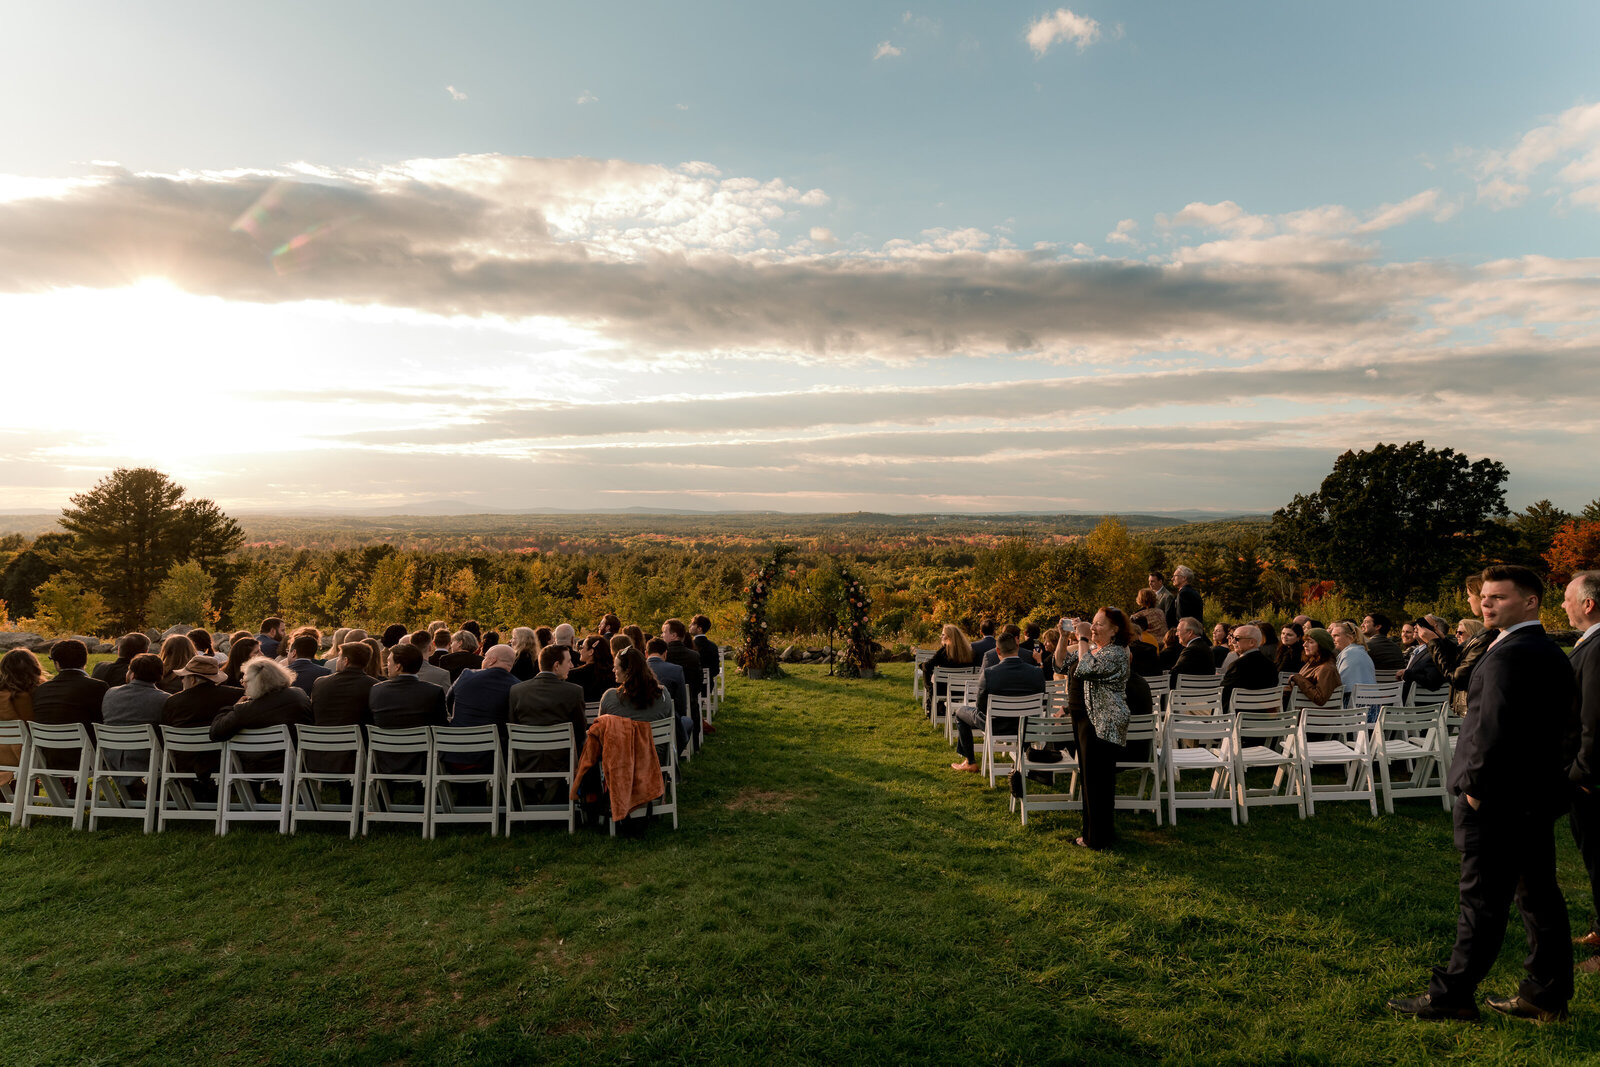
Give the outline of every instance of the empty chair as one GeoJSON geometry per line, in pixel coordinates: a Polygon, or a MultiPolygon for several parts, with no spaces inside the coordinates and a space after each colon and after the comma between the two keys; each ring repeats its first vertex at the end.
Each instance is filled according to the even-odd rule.
{"type": "MultiPolygon", "coordinates": [[[[981,685],[981,676],[977,674],[964,674],[949,679],[944,700],[945,715],[944,722],[947,742],[954,745],[956,737],[956,722],[955,709],[965,706],[976,708],[981,685]]],[[[986,732],[975,728],[976,733],[986,732]]]]}
{"type": "MultiPolygon", "coordinates": [[[[634,808],[624,818],[642,817],[651,814],[671,814],[674,831],[678,828],[678,797],[676,781],[676,732],[670,719],[651,721],[652,739],[659,753],[665,745],[667,754],[662,760],[663,794],[659,799],[634,808]]],[[[610,824],[610,835],[615,837],[617,820],[613,819],[610,824]]]]}
{"type": "Polygon", "coordinates": [[[578,759],[578,746],[571,723],[538,726],[513,723],[508,726],[507,777],[505,812],[507,836],[515,822],[566,821],[569,833],[576,832],[576,803],[570,796],[578,759]]]}
{"type": "Polygon", "coordinates": [[[1450,704],[1451,690],[1447,687],[1436,689],[1425,688],[1412,683],[1407,683],[1402,707],[1432,707],[1450,704]]]}
{"type": "Polygon", "coordinates": [[[21,719],[0,720],[0,754],[15,748],[17,754],[14,761],[7,757],[0,755],[0,775],[12,775],[12,782],[0,782],[0,803],[3,803],[6,816],[13,825],[20,825],[20,810],[24,791],[21,787],[24,777],[29,745],[29,736],[26,723],[21,719]]]}
{"type": "Polygon", "coordinates": [[[924,694],[924,683],[923,666],[935,655],[936,649],[924,649],[913,647],[912,694],[915,701],[921,702],[924,694]]]}
{"type": "Polygon", "coordinates": [[[1169,675],[1162,674],[1142,676],[1150,689],[1153,707],[1158,715],[1164,714],[1171,687],[1169,675]]]}
{"type": "Polygon", "coordinates": [[[585,703],[585,711],[587,723],[592,726],[601,713],[601,704],[598,700],[585,703]]]}
{"type": "Polygon", "coordinates": [[[427,725],[392,729],[367,727],[366,761],[362,771],[363,790],[362,799],[363,816],[361,832],[365,837],[374,823],[398,823],[419,825],[421,836],[429,836],[428,784],[431,776],[432,741],[427,725]],[[417,795],[416,803],[398,803],[393,796],[395,785],[413,786],[417,795]]]}
{"type": "Polygon", "coordinates": [[[1451,799],[1446,783],[1447,762],[1443,704],[1427,708],[1386,707],[1379,718],[1374,738],[1373,760],[1380,775],[1386,813],[1394,813],[1394,799],[1439,797],[1442,807],[1449,811],[1451,799]],[[1409,775],[1404,781],[1393,781],[1391,763],[1401,761],[1409,763],[1409,775]]]}
{"type": "Polygon", "coordinates": [[[1301,760],[1307,813],[1314,816],[1316,800],[1368,800],[1373,815],[1377,816],[1377,803],[1372,770],[1374,722],[1369,722],[1365,708],[1343,709],[1333,708],[1331,699],[1327,709],[1307,708],[1299,713],[1299,730],[1296,744],[1301,760]],[[1316,783],[1312,775],[1318,766],[1342,766],[1345,771],[1345,781],[1341,783],[1316,783]]]}
{"type": "Polygon", "coordinates": [[[208,726],[177,727],[163,725],[161,729],[162,747],[156,827],[159,833],[166,830],[168,821],[195,821],[209,823],[216,831],[219,815],[215,780],[210,772],[198,771],[196,767],[208,763],[211,756],[215,756],[219,769],[224,742],[210,740],[208,726]]]}
{"type": "Polygon", "coordinates": [[[1250,806],[1295,805],[1301,819],[1306,817],[1305,793],[1301,762],[1298,751],[1299,716],[1283,708],[1281,692],[1274,690],[1234,691],[1231,701],[1237,718],[1237,742],[1233,779],[1235,800],[1240,809],[1242,821],[1247,823],[1250,806]],[[1250,787],[1249,771],[1273,770],[1273,779],[1269,785],[1250,787]]]}
{"type": "Polygon", "coordinates": [[[1174,714],[1169,717],[1164,729],[1162,759],[1165,767],[1168,819],[1175,825],[1178,808],[1227,808],[1235,825],[1239,820],[1239,810],[1231,789],[1237,738],[1237,718],[1230,714],[1174,714]],[[1180,791],[1177,783],[1185,771],[1211,772],[1209,789],[1180,791]],[[1194,742],[1194,747],[1179,747],[1185,740],[1194,742]]]}
{"type": "Polygon", "coordinates": [[[141,724],[105,724],[96,726],[96,747],[88,822],[89,830],[96,830],[100,818],[131,818],[141,820],[145,834],[153,833],[160,793],[158,784],[161,761],[161,748],[156,725],[141,724]],[[143,754],[146,765],[146,770],[111,768],[113,752],[143,754]]]}
{"type": "Polygon", "coordinates": [[[293,779],[295,752],[289,727],[282,724],[241,730],[223,742],[218,798],[219,808],[217,828],[218,835],[227,835],[231,823],[256,822],[277,822],[279,833],[288,834],[294,798],[293,779]],[[277,785],[279,799],[275,803],[263,793],[262,786],[277,785]]]}
{"type": "Polygon", "coordinates": [[[364,742],[359,724],[334,726],[299,725],[295,728],[297,744],[294,772],[295,801],[290,814],[289,833],[294,834],[302,822],[324,821],[348,824],[350,838],[355,839],[360,822],[361,804],[360,774],[364,758],[364,742]],[[349,801],[324,799],[323,789],[332,785],[349,801]],[[349,769],[326,769],[345,766],[349,769]],[[341,759],[319,757],[347,757],[341,759]]]}
{"type": "Polygon", "coordinates": [[[1173,694],[1188,693],[1209,693],[1214,692],[1220,694],[1223,678],[1218,674],[1204,675],[1190,674],[1177,675],[1176,684],[1172,689],[1173,694]]]}
{"type": "Polygon", "coordinates": [[[1138,770],[1140,774],[1134,793],[1116,792],[1113,806],[1115,810],[1151,811],[1158,827],[1162,824],[1161,802],[1161,716],[1154,713],[1150,715],[1135,715],[1130,718],[1126,729],[1125,746],[1128,758],[1116,762],[1116,769],[1119,773],[1125,770],[1138,770]],[[1133,754],[1142,751],[1145,758],[1138,758],[1133,754]]]}
{"type": "Polygon", "coordinates": [[[433,837],[439,824],[487,823],[493,836],[497,836],[503,769],[498,727],[493,724],[432,728],[432,771],[427,784],[427,837],[433,837]],[[482,805],[462,803],[463,787],[483,787],[485,800],[482,805]]]}
{"type": "Polygon", "coordinates": [[[1053,716],[1064,716],[1068,715],[1069,683],[1068,679],[1048,679],[1045,684],[1046,714],[1053,716]]]}
{"type": "Polygon", "coordinates": [[[1217,715],[1224,714],[1222,690],[1220,686],[1210,689],[1186,689],[1180,688],[1172,691],[1167,698],[1168,717],[1184,715],[1217,715]]]}
{"type": "Polygon", "coordinates": [[[1367,710],[1369,719],[1375,722],[1382,707],[1400,705],[1403,685],[1400,681],[1355,684],[1347,690],[1346,703],[1353,708],[1363,708],[1367,710]]]}
{"type": "Polygon", "coordinates": [[[1082,810],[1082,801],[1078,789],[1078,763],[1063,749],[1049,749],[1044,746],[1076,744],[1071,719],[1039,716],[1029,716],[1022,720],[1021,745],[1017,769],[1020,775],[1020,797],[1014,793],[1011,799],[1013,809],[1021,808],[1021,825],[1027,825],[1029,812],[1073,810],[1082,810]],[[1029,792],[1040,783],[1030,780],[1029,773],[1049,773],[1057,780],[1064,774],[1069,777],[1066,792],[1029,792]],[[1044,752],[1050,752],[1054,758],[1043,758],[1044,752]]]}
{"type": "Polygon", "coordinates": [[[23,827],[29,826],[34,816],[71,817],[73,829],[82,829],[89,796],[90,776],[95,757],[95,749],[86,726],[82,723],[48,724],[34,722],[28,724],[29,743],[25,754],[26,763],[17,784],[21,802],[13,808],[20,813],[20,822],[23,827]],[[60,767],[49,767],[51,753],[59,754],[60,767]],[[72,757],[76,755],[76,766],[72,765],[72,757]]]}
{"type": "Polygon", "coordinates": [[[982,753],[983,773],[987,774],[989,787],[993,787],[998,773],[1008,774],[1017,767],[1022,717],[1043,715],[1045,708],[1045,694],[1009,695],[994,694],[988,698],[982,753]],[[1003,732],[996,732],[996,721],[1002,719],[1016,719],[1013,729],[1003,732]],[[1002,772],[999,761],[1001,757],[1007,758],[1002,772]]]}

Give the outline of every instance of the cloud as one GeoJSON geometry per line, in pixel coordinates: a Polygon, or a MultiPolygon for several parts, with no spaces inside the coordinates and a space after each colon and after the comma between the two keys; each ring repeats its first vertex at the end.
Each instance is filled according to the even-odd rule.
{"type": "Polygon", "coordinates": [[[600,99],[586,88],[576,99],[576,102],[579,106],[597,102],[600,99]]]}
{"type": "Polygon", "coordinates": [[[453,85],[445,86],[445,90],[453,101],[459,102],[468,99],[468,95],[463,91],[457,90],[453,85]]]}
{"type": "Polygon", "coordinates": [[[1495,208],[1516,206],[1529,196],[1531,178],[1556,167],[1553,177],[1556,184],[1546,186],[1547,190],[1562,195],[1569,203],[1600,209],[1600,103],[1573,106],[1551,122],[1529,129],[1511,149],[1477,153],[1473,172],[1479,180],[1478,199],[1495,208]]]}
{"type": "Polygon", "coordinates": [[[888,39],[878,43],[872,59],[876,60],[888,57],[897,57],[903,54],[902,49],[893,45],[888,39]]]}
{"type": "Polygon", "coordinates": [[[1037,58],[1042,57],[1057,43],[1067,41],[1074,43],[1080,53],[1101,36],[1100,24],[1094,19],[1079,15],[1064,7],[1050,14],[1041,16],[1029,25],[1026,35],[1026,41],[1037,58]]]}
{"type": "Polygon", "coordinates": [[[1106,235],[1106,240],[1111,243],[1132,244],[1136,241],[1135,235],[1138,229],[1138,221],[1131,219],[1124,219],[1119,221],[1116,227],[1106,235]]]}

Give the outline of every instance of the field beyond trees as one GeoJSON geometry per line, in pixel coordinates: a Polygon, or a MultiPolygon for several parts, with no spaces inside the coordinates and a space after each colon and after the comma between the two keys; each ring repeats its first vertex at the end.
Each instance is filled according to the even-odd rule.
{"type": "MultiPolygon", "coordinates": [[[[1121,848],[1108,855],[1073,848],[1077,814],[1044,814],[1021,828],[1001,792],[947,769],[951,751],[911,704],[908,664],[872,681],[839,682],[808,666],[775,683],[732,678],[717,735],[686,770],[681,831],[657,824],[635,841],[540,828],[507,839],[457,832],[430,843],[390,829],[353,843],[337,832],[305,831],[292,839],[249,828],[219,839],[193,827],[145,838],[131,826],[77,834],[62,824],[0,830],[5,959],[0,964],[0,1044],[9,1063],[565,1063],[1067,1063],[1566,1064],[1600,1059],[1600,985],[1581,976],[1571,1022],[1539,1028],[1493,1016],[1474,1026],[1398,1020],[1382,1007],[1387,996],[1419,991],[1454,935],[1456,866],[1448,816],[1436,803],[1402,802],[1396,815],[1371,818],[1364,804],[1326,803],[1304,823],[1287,809],[1259,810],[1235,828],[1224,813],[1185,813],[1176,829],[1120,812],[1121,848]]],[[[1561,876],[1576,929],[1588,918],[1584,877],[1564,822],[1557,827],[1561,876]]],[[[1514,925],[1484,992],[1512,991],[1520,971],[1521,935],[1514,925]]]]}

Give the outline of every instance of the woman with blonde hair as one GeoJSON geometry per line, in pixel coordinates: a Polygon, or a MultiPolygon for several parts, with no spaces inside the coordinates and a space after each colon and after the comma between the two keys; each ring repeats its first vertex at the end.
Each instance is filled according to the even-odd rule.
{"type": "MultiPolygon", "coordinates": [[[[26,648],[16,648],[0,657],[0,720],[32,721],[32,692],[48,678],[35,654],[26,648]]],[[[0,746],[0,760],[11,765],[19,764],[22,746],[17,745],[0,746]]],[[[9,786],[15,779],[15,774],[8,772],[0,772],[0,785],[9,786]]]]}
{"type": "Polygon", "coordinates": [[[515,658],[511,673],[521,681],[531,680],[539,671],[538,660],[541,648],[534,630],[526,625],[513,628],[511,635],[511,645],[515,658]]]}
{"type": "Polygon", "coordinates": [[[953,624],[946,624],[941,631],[940,647],[922,667],[925,681],[925,697],[929,711],[935,706],[934,701],[946,695],[942,691],[935,693],[932,679],[934,669],[942,667],[959,668],[972,667],[976,662],[970,642],[960,627],[953,624]]]}
{"type": "Polygon", "coordinates": [[[348,638],[349,628],[341,627],[334,631],[328,657],[323,661],[323,665],[332,671],[336,672],[342,668],[338,651],[348,638]]]}
{"type": "Polygon", "coordinates": [[[166,638],[162,644],[160,656],[164,670],[158,688],[169,694],[176,694],[182,690],[183,680],[176,672],[184,670],[197,653],[196,647],[187,635],[174,634],[166,638]]]}
{"type": "Polygon", "coordinates": [[[347,638],[347,640],[357,640],[368,647],[372,654],[366,667],[366,674],[381,681],[385,679],[388,660],[387,650],[383,648],[380,641],[376,638],[365,635],[365,631],[351,631],[363,633],[363,637],[359,639],[347,638]]]}

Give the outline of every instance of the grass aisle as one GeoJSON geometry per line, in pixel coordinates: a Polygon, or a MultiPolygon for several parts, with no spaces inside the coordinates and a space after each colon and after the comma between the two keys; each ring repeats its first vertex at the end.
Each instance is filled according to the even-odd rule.
{"type": "MultiPolygon", "coordinates": [[[[1185,1063],[1567,1063],[1600,1058],[1595,982],[1581,980],[1571,1023],[1540,1029],[1496,1018],[1471,1027],[1394,1020],[1382,1000],[1421,989],[1429,966],[1443,958],[1454,926],[1456,862],[1445,812],[1417,801],[1375,821],[1357,804],[1329,804],[1305,824],[1284,808],[1259,811],[1236,829],[1222,812],[1186,813],[1177,831],[1122,812],[1122,850],[1097,856],[1069,846],[1080,827],[1076,814],[1043,815],[1022,830],[999,790],[947,770],[952,754],[911,705],[906,664],[875,681],[840,683],[804,666],[779,683],[733,681],[714,744],[688,767],[681,832],[659,824],[639,840],[526,829],[509,841],[457,832],[430,844],[391,830],[357,843],[319,829],[288,840],[250,827],[219,840],[191,827],[146,839],[130,826],[85,835],[53,823],[0,833],[0,1060],[6,1063],[155,1062],[338,1063],[499,1061],[1117,1063],[1163,1058],[1185,1063]]],[[[1563,821],[1558,827],[1563,879],[1575,925],[1588,919],[1581,869],[1563,821]]],[[[1520,971],[1521,931],[1514,928],[1486,991],[1512,991],[1520,971]]]]}

